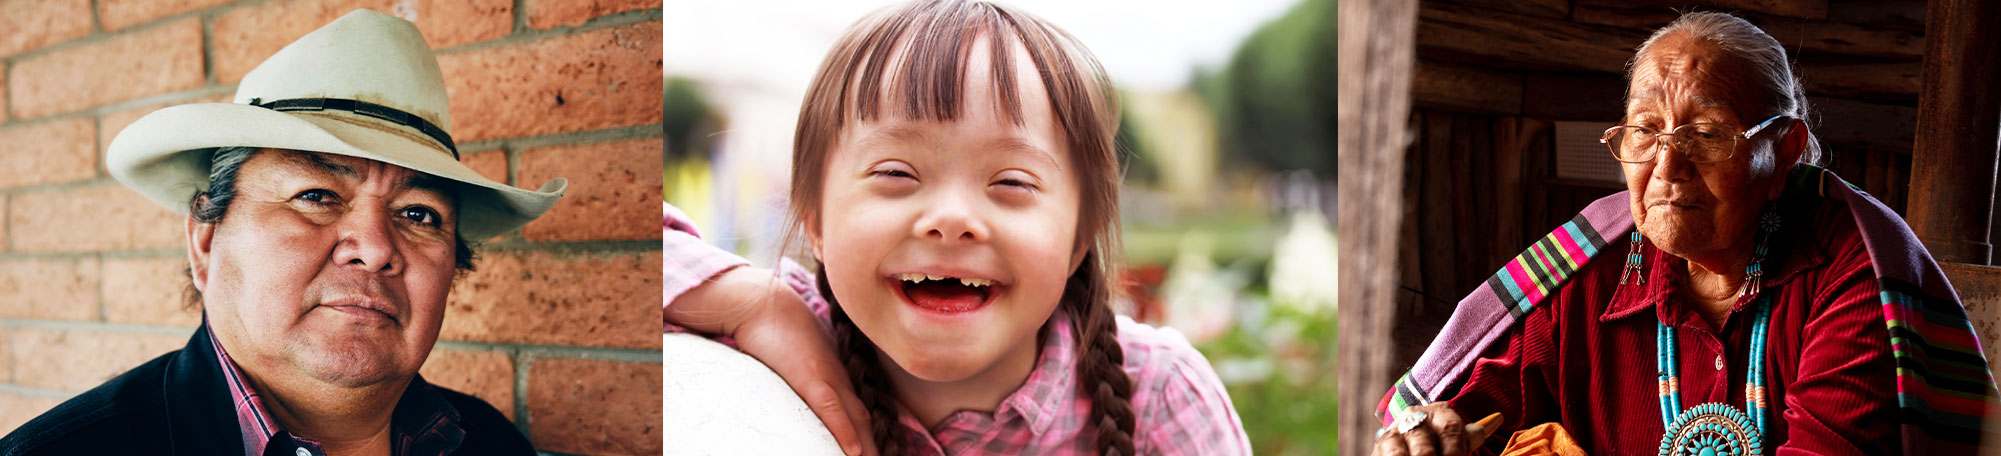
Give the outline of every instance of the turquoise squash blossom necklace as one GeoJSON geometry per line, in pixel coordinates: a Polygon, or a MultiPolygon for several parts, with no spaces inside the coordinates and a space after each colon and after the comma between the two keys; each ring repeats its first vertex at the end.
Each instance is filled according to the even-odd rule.
{"type": "Polygon", "coordinates": [[[1681,406],[1676,335],[1673,329],[1657,318],[1657,368],[1663,425],[1666,431],[1662,438],[1660,456],[1762,456],[1767,427],[1767,403],[1765,395],[1764,349],[1772,305],[1769,297],[1760,297],[1763,260],[1768,252],[1768,241],[1780,223],[1775,209],[1768,207],[1759,219],[1760,236],[1746,271],[1746,284],[1737,299],[1756,298],[1744,400],[1749,410],[1748,415],[1725,403],[1705,403],[1684,411],[1681,406]]]}

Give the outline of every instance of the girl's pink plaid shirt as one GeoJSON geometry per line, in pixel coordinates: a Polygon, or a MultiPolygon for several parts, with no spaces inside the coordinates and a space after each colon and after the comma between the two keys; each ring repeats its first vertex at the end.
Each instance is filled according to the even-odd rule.
{"type": "MultiPolygon", "coordinates": [[[[1091,455],[1096,428],[1088,419],[1092,399],[1077,385],[1075,347],[1068,316],[1060,311],[1052,317],[1044,334],[1037,366],[1020,388],[1003,400],[993,412],[959,411],[928,428],[899,406],[899,435],[915,455],[1091,455]]],[[[1119,316],[1117,336],[1125,354],[1124,368],[1134,381],[1133,405],[1138,420],[1134,438],[1137,452],[1144,455],[1237,455],[1251,452],[1242,424],[1224,387],[1204,356],[1173,328],[1156,328],[1119,316]]],[[[672,305],[675,298],[720,273],[747,264],[746,260],[701,241],[689,220],[670,204],[664,208],[664,305],[672,305]]],[[[797,264],[783,259],[778,272],[826,324],[828,305],[815,291],[813,277],[797,264]]],[[[667,331],[680,331],[669,324],[667,331]]]]}

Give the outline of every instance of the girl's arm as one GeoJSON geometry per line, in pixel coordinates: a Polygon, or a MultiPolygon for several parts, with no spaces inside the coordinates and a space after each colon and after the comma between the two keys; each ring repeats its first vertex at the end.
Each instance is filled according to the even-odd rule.
{"type": "Polygon", "coordinates": [[[740,315],[690,315],[686,312],[676,312],[675,303],[681,301],[707,303],[715,302],[753,304],[768,301],[803,305],[811,311],[825,331],[829,326],[829,305],[819,294],[815,286],[815,276],[788,258],[781,258],[777,271],[756,267],[743,258],[702,241],[698,230],[687,216],[671,205],[663,205],[664,214],[663,317],[664,329],[669,332],[694,332],[711,335],[734,334],[734,324],[744,318],[740,315]]]}
{"type": "Polygon", "coordinates": [[[718,337],[733,338],[738,349],[758,359],[785,380],[823,422],[848,455],[876,454],[874,442],[861,436],[873,436],[867,412],[855,392],[819,316],[809,307],[794,284],[800,277],[780,281],[768,270],[747,267],[746,260],[702,242],[688,219],[671,205],[663,205],[663,283],[663,323],[669,332],[681,328],[718,337]]]}
{"type": "Polygon", "coordinates": [[[724,328],[723,321],[686,321],[676,324],[675,304],[684,300],[699,303],[733,302],[746,303],[754,301],[751,296],[762,291],[748,276],[749,271],[744,269],[748,261],[701,241],[697,229],[685,215],[672,205],[663,205],[663,311],[664,329],[672,333],[689,329],[706,334],[734,333],[734,323],[724,328]]]}

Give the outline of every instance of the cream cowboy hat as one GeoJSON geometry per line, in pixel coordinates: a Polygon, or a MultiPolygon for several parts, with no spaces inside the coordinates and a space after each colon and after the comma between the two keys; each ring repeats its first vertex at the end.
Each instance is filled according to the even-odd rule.
{"type": "Polygon", "coordinates": [[[261,147],[335,154],[376,160],[463,183],[458,190],[458,232],[463,239],[484,240],[515,229],[540,216],[555,204],[568,183],[560,177],[531,192],[487,179],[460,162],[450,134],[451,122],[443,78],[434,54],[413,23],[372,10],[356,10],[282,48],[241,80],[232,103],[203,103],[168,107],[146,115],[121,131],[108,147],[105,163],[110,173],[120,182],[165,207],[185,215],[190,197],[207,186],[212,154],[219,147],[261,147]]]}

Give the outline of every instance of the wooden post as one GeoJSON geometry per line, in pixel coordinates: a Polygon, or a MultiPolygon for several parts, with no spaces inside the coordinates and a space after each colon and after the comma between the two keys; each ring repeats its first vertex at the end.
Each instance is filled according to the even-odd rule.
{"type": "Polygon", "coordinates": [[[2001,92],[1994,83],[2001,74],[2001,0],[1931,0],[1927,11],[1926,42],[1912,165],[1908,215],[1909,224],[1935,258],[1941,261],[1991,265],[1990,225],[1993,217],[1997,164],[1997,134],[2001,134],[2001,92]]]}
{"type": "Polygon", "coordinates": [[[1338,278],[1340,285],[1339,323],[1337,344],[1340,414],[1340,455],[1369,455],[1379,423],[1373,410],[1401,367],[1392,365],[1390,333],[1395,324],[1398,231],[1400,226],[1404,155],[1407,144],[1415,45],[1414,36],[1418,2],[1403,0],[1341,0],[1339,5],[1338,70],[1338,164],[1342,172],[1338,184],[1338,278]]]}

